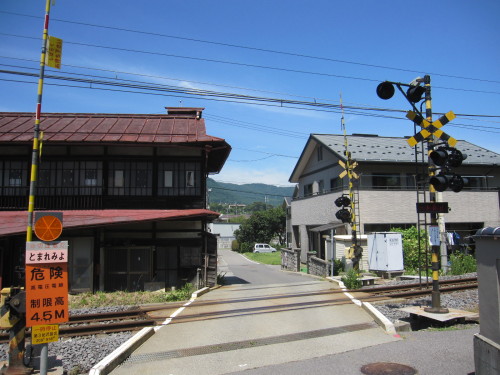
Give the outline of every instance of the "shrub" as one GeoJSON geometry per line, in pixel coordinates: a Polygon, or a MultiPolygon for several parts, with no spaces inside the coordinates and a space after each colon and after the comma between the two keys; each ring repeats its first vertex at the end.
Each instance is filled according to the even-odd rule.
{"type": "Polygon", "coordinates": [[[334,276],[335,276],[339,275],[339,273],[344,271],[344,264],[342,260],[340,259],[335,259],[333,264],[334,268],[334,276]]]}
{"type": "Polygon", "coordinates": [[[225,285],[226,283],[225,277],[226,273],[219,273],[217,276],[217,285],[225,285]]]}
{"type": "Polygon", "coordinates": [[[451,265],[449,271],[453,275],[461,275],[467,273],[476,272],[477,268],[477,263],[475,259],[472,255],[466,255],[459,252],[454,252],[450,257],[450,261],[451,265]]]}
{"type": "Polygon", "coordinates": [[[166,301],[170,302],[177,301],[181,301],[189,299],[194,289],[193,285],[191,283],[187,283],[180,289],[170,292],[166,297],[166,301]]]}
{"type": "Polygon", "coordinates": [[[352,269],[350,269],[346,274],[346,275],[341,278],[342,283],[343,282],[347,289],[357,289],[361,288],[362,284],[361,280],[358,279],[359,274],[356,270],[352,269]]]}
{"type": "Polygon", "coordinates": [[[249,252],[253,252],[254,243],[246,242],[242,242],[241,244],[240,242],[239,252],[242,253],[249,252]]]}

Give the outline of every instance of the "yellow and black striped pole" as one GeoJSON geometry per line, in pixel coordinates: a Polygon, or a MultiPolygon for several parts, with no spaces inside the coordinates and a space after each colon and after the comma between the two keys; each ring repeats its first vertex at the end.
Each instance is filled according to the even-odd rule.
{"type": "MultiPolygon", "coordinates": [[[[441,307],[440,299],[439,280],[439,266],[440,244],[431,243],[431,264],[433,284],[432,297],[432,306],[424,309],[426,312],[435,313],[448,313],[448,309],[441,307]]],[[[428,122],[432,124],[432,108],[430,75],[424,75],[425,95],[426,117],[428,122]]],[[[433,185],[429,183],[429,199],[431,203],[437,202],[436,195],[436,191],[433,185]]],[[[435,175],[435,166],[431,158],[429,156],[429,178],[435,175]]],[[[431,213],[431,227],[438,227],[437,213],[431,213]]],[[[432,152],[434,141],[434,136],[430,136],[428,143],[428,152],[432,152]]]]}
{"type": "Polygon", "coordinates": [[[35,195],[37,176],[39,157],[39,140],[40,132],[41,112],[43,89],[43,83],[45,68],[45,60],[47,51],[49,19],[51,0],[46,0],[43,36],[40,63],[40,70],[38,83],[37,102],[35,116],[34,134],[32,154],[32,158],[30,180],[29,198],[28,207],[28,215],[27,234],[26,238],[27,242],[32,242],[33,224],[33,216],[35,201],[35,195]]]}
{"type": "Polygon", "coordinates": [[[353,171],[355,164],[351,157],[351,154],[348,150],[348,143],[343,111],[342,98],[340,96],[340,102],[342,113],[341,122],[344,138],[344,147],[346,159],[346,165],[345,169],[348,177],[350,206],[351,208],[351,220],[350,218],[351,232],[352,244],[348,252],[348,258],[352,259],[354,269],[358,271],[362,253],[362,247],[358,245],[356,215],[355,210],[356,204],[354,187],[355,175],[353,171]]]}
{"type": "MultiPolygon", "coordinates": [[[[40,71],[38,83],[37,102],[35,117],[34,133],[30,179],[26,241],[31,243],[32,239],[34,210],[35,204],[35,195],[37,176],[37,171],[40,153],[39,147],[40,143],[39,139],[40,135],[41,110],[43,87],[43,82],[45,67],[45,60],[47,49],[49,18],[51,0],[46,0],[43,36],[40,64],[40,71]]],[[[11,307],[9,307],[9,313],[12,320],[12,325],[9,331],[9,340],[8,367],[1,374],[30,374],[33,370],[25,366],[23,362],[25,350],[26,317],[24,312],[17,311],[18,316],[14,319],[11,307]]],[[[19,290],[22,288],[12,288],[12,290],[19,290]]],[[[8,306],[1,306],[4,310],[8,306]]]]}

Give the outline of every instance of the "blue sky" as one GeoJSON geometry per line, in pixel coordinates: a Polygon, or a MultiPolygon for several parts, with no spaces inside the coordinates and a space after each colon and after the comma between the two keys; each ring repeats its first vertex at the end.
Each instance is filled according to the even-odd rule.
{"type": "MultiPolygon", "coordinates": [[[[375,90],[379,82],[386,80],[408,83],[418,76],[429,74],[432,80],[433,111],[475,116],[459,116],[442,129],[452,136],[500,153],[500,28],[498,24],[500,2],[496,0],[453,0],[409,2],[398,0],[330,1],[266,0],[240,1],[234,0],[200,1],[59,0],[51,7],[49,34],[64,39],[62,71],[47,69],[45,74],[50,74],[106,80],[134,80],[145,84],[165,85],[278,99],[337,104],[341,93],[345,107],[361,107],[345,113],[347,133],[365,133],[393,136],[413,135],[413,125],[402,113],[369,109],[409,110],[410,106],[399,92],[386,102],[377,97],[375,90]]],[[[141,94],[119,91],[112,87],[45,79],[42,112],[139,113],[163,113],[168,106],[203,107],[208,133],[226,139],[233,150],[221,173],[213,176],[216,180],[237,183],[256,182],[285,185],[310,133],[341,134],[340,115],[337,110],[321,111],[311,106],[296,108],[286,104],[243,104],[198,97],[178,97],[148,90],[141,94]]],[[[0,4],[0,70],[38,73],[45,0],[2,0],[0,4]]],[[[36,78],[0,73],[0,111],[35,111],[37,90],[36,78]]]]}

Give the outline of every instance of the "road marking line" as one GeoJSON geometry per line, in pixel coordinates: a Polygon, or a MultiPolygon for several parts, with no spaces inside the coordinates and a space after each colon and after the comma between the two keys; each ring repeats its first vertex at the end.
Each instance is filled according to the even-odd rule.
{"type": "Polygon", "coordinates": [[[253,261],[254,260],[251,260],[243,255],[244,254],[237,253],[246,260],[252,263],[257,264],[261,264],[261,263],[253,261]]]}

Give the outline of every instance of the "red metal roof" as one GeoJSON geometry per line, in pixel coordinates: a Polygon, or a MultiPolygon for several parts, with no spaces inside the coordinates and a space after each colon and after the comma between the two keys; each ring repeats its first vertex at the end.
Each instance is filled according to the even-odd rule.
{"type": "MultiPolygon", "coordinates": [[[[205,122],[201,115],[203,108],[168,108],[168,114],[105,114],[71,113],[46,113],[41,115],[40,129],[43,133],[43,140],[47,145],[52,144],[115,144],[170,145],[183,145],[187,144],[197,147],[205,147],[209,152],[207,166],[209,172],[220,172],[231,150],[230,145],[222,138],[211,136],[206,134],[205,122]]],[[[35,118],[34,113],[18,112],[0,112],[0,143],[17,143],[28,144],[33,141],[35,118]]]]}
{"type": "MultiPolygon", "coordinates": [[[[139,222],[188,219],[199,218],[205,218],[212,220],[220,215],[216,212],[204,209],[166,210],[99,210],[93,211],[77,210],[59,211],[63,213],[63,234],[65,229],[71,229],[92,227],[139,222]]],[[[0,211],[0,237],[25,233],[27,229],[27,211],[0,211]]]]}
{"type": "MultiPolygon", "coordinates": [[[[198,117],[179,114],[92,114],[46,113],[41,116],[40,128],[44,133],[44,141],[59,142],[82,142],[105,143],[127,142],[134,143],[191,143],[224,142],[224,139],[207,135],[204,119],[198,117]]],[[[35,113],[7,112],[0,112],[0,142],[26,142],[32,140],[35,121],[35,113]]]]}

